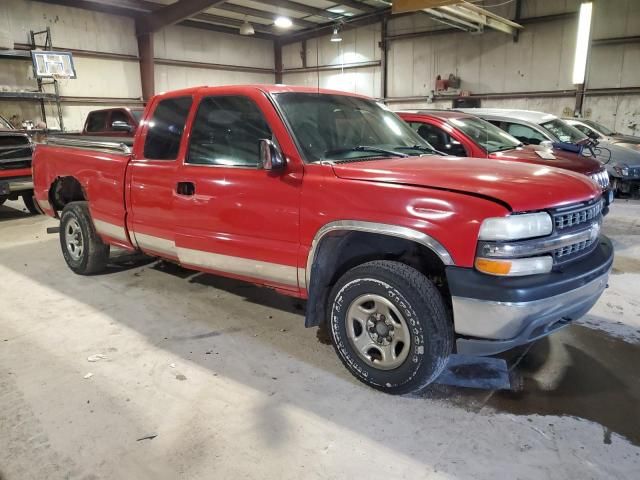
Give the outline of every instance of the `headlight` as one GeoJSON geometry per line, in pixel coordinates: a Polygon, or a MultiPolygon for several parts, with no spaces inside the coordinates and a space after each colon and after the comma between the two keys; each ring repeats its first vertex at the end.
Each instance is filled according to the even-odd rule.
{"type": "Polygon", "coordinates": [[[615,172],[622,176],[629,176],[630,172],[628,166],[626,165],[615,165],[614,168],[615,172]]]}
{"type": "Polygon", "coordinates": [[[480,227],[479,240],[514,240],[544,236],[552,233],[553,227],[551,217],[545,212],[517,215],[513,215],[506,217],[498,217],[485,219],[480,227]]]}

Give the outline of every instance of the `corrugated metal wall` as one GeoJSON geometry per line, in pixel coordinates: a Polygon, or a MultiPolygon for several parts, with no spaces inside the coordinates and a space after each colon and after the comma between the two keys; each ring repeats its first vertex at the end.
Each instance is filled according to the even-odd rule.
{"type": "MultiPolygon", "coordinates": [[[[128,59],[112,59],[75,55],[74,59],[78,80],[63,80],[60,84],[61,95],[68,97],[100,97],[106,99],[141,99],[141,91],[137,44],[133,19],[86,10],[23,0],[0,0],[0,28],[9,32],[9,36],[14,43],[25,44],[29,42],[29,31],[51,28],[54,48],[102,52],[133,56],[128,59]]],[[[207,64],[221,64],[274,69],[273,44],[269,41],[183,27],[174,26],[157,33],[154,38],[155,56],[159,59],[200,62],[207,64]]],[[[173,65],[156,65],[156,92],[196,85],[215,85],[235,83],[273,83],[275,74],[229,71],[173,65]]],[[[36,90],[36,82],[30,78],[30,62],[13,60],[0,62],[0,90],[36,90]]],[[[114,106],[107,104],[93,105],[81,99],[64,102],[63,113],[65,127],[69,130],[82,128],[87,112],[93,109],[114,106]]],[[[7,117],[17,114],[20,118],[38,121],[40,117],[40,106],[35,102],[1,100],[0,114],[7,117]]],[[[57,128],[56,113],[50,105],[47,109],[49,125],[57,128]]]]}

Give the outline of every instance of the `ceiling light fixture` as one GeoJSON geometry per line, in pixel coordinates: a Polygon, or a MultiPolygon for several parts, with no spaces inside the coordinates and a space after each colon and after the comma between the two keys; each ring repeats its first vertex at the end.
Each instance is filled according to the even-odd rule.
{"type": "Polygon", "coordinates": [[[339,35],[339,30],[337,26],[335,27],[334,28],[333,33],[330,38],[330,41],[333,42],[341,42],[342,40],[342,38],[340,34],[339,35]]]}
{"type": "Polygon", "coordinates": [[[251,23],[245,18],[244,22],[240,25],[239,31],[240,35],[249,36],[254,35],[255,31],[251,23]]]}
{"type": "Polygon", "coordinates": [[[593,4],[590,2],[582,3],[580,7],[578,28],[573,73],[573,83],[577,85],[584,84],[585,80],[586,68],[589,48],[592,13],[593,4]]]}
{"type": "Polygon", "coordinates": [[[274,22],[275,26],[279,28],[289,28],[292,26],[292,22],[290,18],[286,17],[277,17],[274,22]]]}

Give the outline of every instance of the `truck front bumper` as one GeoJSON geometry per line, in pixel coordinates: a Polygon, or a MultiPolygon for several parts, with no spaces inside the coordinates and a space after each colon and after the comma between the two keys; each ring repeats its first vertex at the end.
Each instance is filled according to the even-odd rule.
{"type": "Polygon", "coordinates": [[[614,256],[612,244],[607,237],[601,236],[595,250],[588,256],[549,274],[520,277],[493,277],[468,268],[447,267],[447,277],[452,299],[455,330],[457,335],[457,352],[471,355],[493,355],[541,338],[564,326],[587,313],[597,301],[606,287],[614,256]]]}
{"type": "Polygon", "coordinates": [[[0,178],[0,196],[9,195],[19,192],[33,190],[33,182],[31,177],[15,177],[11,178],[0,178]]]}

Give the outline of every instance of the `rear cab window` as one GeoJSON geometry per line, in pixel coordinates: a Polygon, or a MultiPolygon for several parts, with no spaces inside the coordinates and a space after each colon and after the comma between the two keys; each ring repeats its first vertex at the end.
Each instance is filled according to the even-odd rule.
{"type": "Polygon", "coordinates": [[[189,96],[164,99],[158,102],[151,117],[148,121],[148,127],[144,147],[144,158],[154,160],[175,160],[177,157],[185,127],[186,120],[190,110],[193,99],[189,96]]]}
{"type": "Polygon", "coordinates": [[[106,125],[106,121],[108,113],[107,111],[95,111],[97,112],[92,112],[88,115],[86,131],[89,132],[100,132],[105,130],[106,125]]]}

